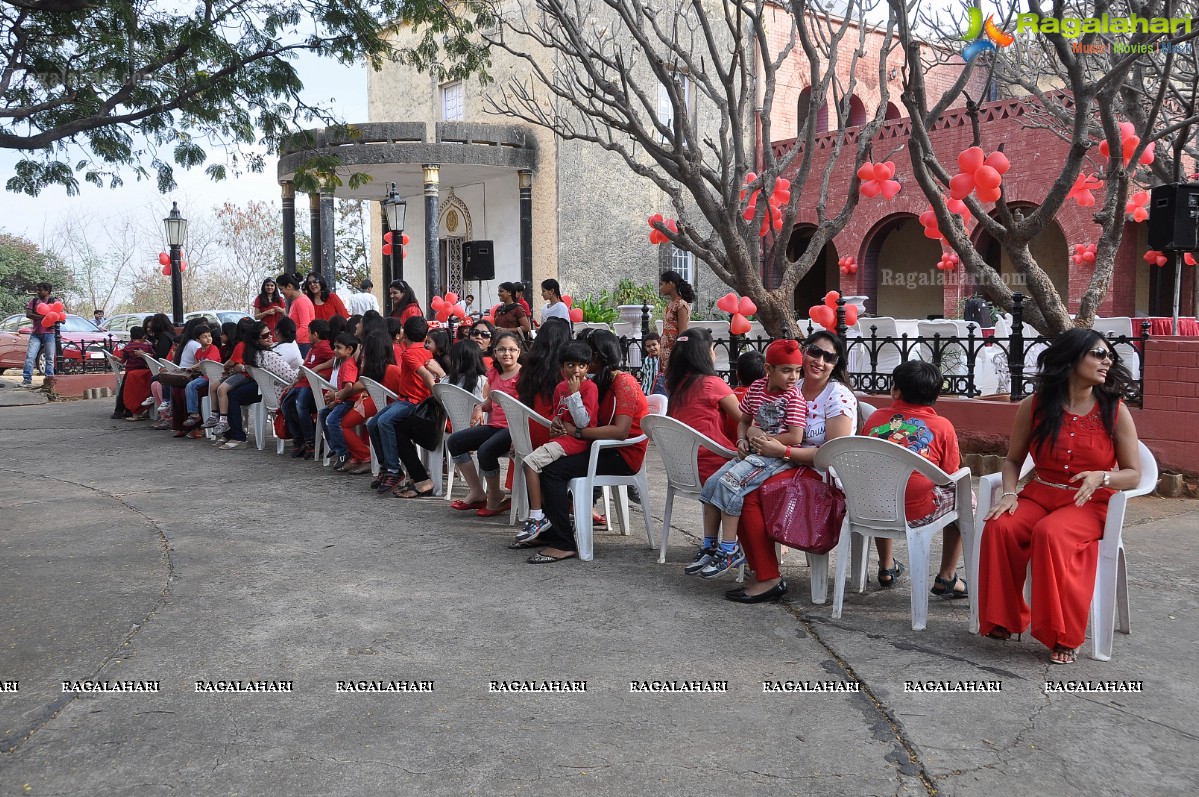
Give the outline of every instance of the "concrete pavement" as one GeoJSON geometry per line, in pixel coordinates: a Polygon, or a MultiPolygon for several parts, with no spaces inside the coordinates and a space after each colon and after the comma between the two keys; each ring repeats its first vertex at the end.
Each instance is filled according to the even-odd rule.
{"type": "MultiPolygon", "coordinates": [[[[111,400],[0,408],[0,600],[0,687],[16,680],[19,691],[0,691],[0,795],[717,794],[920,795],[1049,794],[1181,794],[1196,782],[1199,693],[1193,674],[1199,629],[1194,538],[1199,501],[1134,500],[1126,527],[1134,634],[1117,636],[1113,660],[1053,668],[1035,641],[998,643],[969,636],[966,602],[932,601],[927,631],[910,631],[907,577],[895,589],[850,596],[840,621],[808,600],[808,570],[793,552],[783,567],[793,591],[780,605],[740,606],[720,599],[730,584],[682,576],[699,527],[696,503],[676,503],[670,562],[661,567],[646,546],[637,514],[632,536],[597,535],[596,560],[531,567],[505,545],[513,532],[502,522],[463,517],[439,500],[402,501],[368,494],[365,480],[257,450],[229,452],[110,418],[111,400]],[[1144,691],[1046,694],[1045,681],[1140,682],[1144,691]],[[1000,682],[999,693],[905,692],[905,682],[1000,682]],[[857,692],[763,693],[763,681],[831,682],[857,692]],[[89,681],[158,692],[64,692],[63,682],[80,689],[89,681]],[[726,691],[632,692],[648,681],[726,691]],[[400,690],[387,693],[338,692],[339,681],[400,690]],[[227,693],[220,681],[274,691],[227,693]]],[[[658,535],[664,489],[655,475],[650,502],[658,535]]]]}

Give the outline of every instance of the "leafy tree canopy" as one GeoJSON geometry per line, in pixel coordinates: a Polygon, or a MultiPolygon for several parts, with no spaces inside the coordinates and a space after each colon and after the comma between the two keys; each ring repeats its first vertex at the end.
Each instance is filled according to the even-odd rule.
{"type": "Polygon", "coordinates": [[[293,60],[303,51],[345,63],[365,61],[374,69],[396,55],[386,35],[393,19],[420,21],[433,36],[439,14],[449,13],[433,0],[294,0],[285,4],[263,0],[210,0],[190,6],[147,0],[0,0],[0,148],[26,152],[7,183],[7,190],[35,195],[48,185],[59,184],[76,194],[82,180],[100,186],[122,184],[121,169],[130,168],[139,179],[154,177],[161,192],[175,187],[175,167],[202,167],[208,159],[205,147],[220,146],[230,152],[230,164],[213,163],[204,167],[212,179],[223,179],[228,169],[263,171],[263,156],[242,151],[246,145],[261,144],[275,152],[282,137],[302,127],[334,123],[330,110],[304,102],[293,60]]]}
{"type": "Polygon", "coordinates": [[[13,313],[23,312],[26,304],[36,291],[35,286],[44,281],[52,284],[57,295],[73,290],[73,282],[69,271],[63,263],[54,256],[41,250],[38,246],[29,240],[5,233],[0,233],[0,317],[5,317],[13,313]]]}

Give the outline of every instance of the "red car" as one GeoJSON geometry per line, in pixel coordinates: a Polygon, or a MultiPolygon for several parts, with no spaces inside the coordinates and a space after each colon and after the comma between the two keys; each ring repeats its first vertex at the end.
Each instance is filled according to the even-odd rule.
{"type": "MultiPolygon", "coordinates": [[[[102,370],[106,367],[102,350],[109,345],[110,335],[85,318],[75,315],[67,315],[66,321],[59,325],[63,349],[63,357],[68,361],[64,370],[77,370],[85,353],[87,358],[87,370],[102,370]]],[[[22,314],[8,316],[0,324],[0,373],[9,368],[23,368],[33,322],[22,314]]],[[[121,341],[114,339],[112,345],[120,349],[121,341]]]]}

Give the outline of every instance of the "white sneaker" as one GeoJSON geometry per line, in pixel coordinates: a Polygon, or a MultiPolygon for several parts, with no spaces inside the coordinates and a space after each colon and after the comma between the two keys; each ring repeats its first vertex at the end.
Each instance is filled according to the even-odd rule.
{"type": "Polygon", "coordinates": [[[152,396],[147,398],[139,405],[142,407],[152,407],[154,404],[154,400],[152,396]]]}
{"type": "Polygon", "coordinates": [[[168,402],[162,402],[157,408],[157,410],[160,414],[169,412],[171,409],[171,404],[168,402]]]}

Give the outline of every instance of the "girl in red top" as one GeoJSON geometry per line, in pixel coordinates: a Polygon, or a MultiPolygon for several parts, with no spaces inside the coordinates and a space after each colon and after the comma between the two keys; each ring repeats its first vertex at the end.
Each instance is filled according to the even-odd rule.
{"type": "MultiPolygon", "coordinates": [[[[352,408],[341,417],[341,428],[352,460],[342,471],[351,474],[363,474],[371,471],[369,438],[366,432],[366,421],[377,413],[377,408],[359,378],[357,386],[360,390],[352,408]]],[[[360,377],[366,377],[374,380],[393,392],[401,390],[401,368],[395,364],[391,341],[385,332],[372,332],[361,348],[362,360],[360,377]]]]}
{"type": "MultiPolygon", "coordinates": [[[[698,328],[689,330],[678,338],[666,377],[666,384],[671,399],[668,409],[668,415],[690,426],[722,446],[732,449],[736,444],[725,434],[725,424],[731,420],[734,425],[740,422],[739,399],[725,381],[716,375],[714,343],[710,331],[698,328]]],[[[701,448],[698,454],[698,466],[701,481],[705,481],[728,461],[717,453],[701,448]]]]}
{"type": "Polygon", "coordinates": [[[1050,663],[1070,664],[1084,640],[1096,574],[1099,540],[1103,534],[1109,500],[1115,491],[1134,487],[1140,482],[1138,436],[1132,417],[1120,399],[1130,378],[1103,335],[1091,329],[1074,328],[1059,336],[1038,358],[1039,376],[1035,394],[1021,403],[1014,424],[1007,456],[1002,469],[1002,496],[988,515],[981,541],[978,579],[980,634],[1002,641],[1024,630],[1031,621],[1032,635],[1050,650],[1050,663]],[[1037,476],[1016,492],[1022,462],[1031,451],[1037,476]],[[1030,559],[1032,567],[1032,608],[1024,601],[1024,582],[1030,559]]]}
{"type": "Polygon", "coordinates": [[[133,421],[144,420],[147,416],[147,411],[142,408],[143,402],[151,396],[151,375],[142,354],[154,355],[154,348],[145,341],[145,332],[142,326],[135,326],[130,329],[130,341],[123,348],[123,359],[125,371],[122,394],[125,409],[132,413],[126,420],[133,421]]]}
{"type": "Polygon", "coordinates": [[[390,317],[398,319],[401,326],[411,317],[422,317],[422,311],[414,292],[410,285],[402,280],[395,280],[389,285],[389,290],[392,306],[390,317]]]}
{"type": "MultiPolygon", "coordinates": [[[[567,434],[589,441],[598,439],[627,440],[641,436],[640,421],[648,411],[646,399],[636,378],[620,369],[622,358],[619,340],[612,332],[600,329],[587,338],[594,354],[591,366],[600,398],[595,427],[579,428],[569,421],[555,420],[551,434],[567,434]]],[[[533,564],[557,562],[577,555],[575,536],[569,514],[568,486],[571,479],[587,475],[590,451],[557,460],[543,470],[541,479],[544,505],[549,528],[540,534],[540,543],[550,546],[526,560],[533,564]]],[[[599,454],[596,475],[632,475],[641,470],[648,442],[642,440],[637,443],[603,451],[599,454]]]]}
{"type": "Polygon", "coordinates": [[[305,290],[314,307],[315,318],[326,320],[336,315],[346,320],[350,315],[346,309],[340,297],[330,291],[324,278],[319,274],[313,273],[308,276],[305,282],[305,290]]]}
{"type": "Polygon", "coordinates": [[[263,282],[260,288],[260,292],[253,301],[254,318],[265,323],[274,338],[277,322],[287,314],[286,303],[279,291],[273,278],[268,277],[263,282]]]}
{"type": "Polygon", "coordinates": [[[224,362],[224,377],[219,384],[209,384],[210,405],[213,414],[202,424],[202,428],[212,428],[218,438],[229,430],[228,418],[228,395],[230,391],[249,381],[244,362],[245,339],[251,334],[255,321],[247,317],[237,321],[237,340],[228,359],[224,362]]]}

